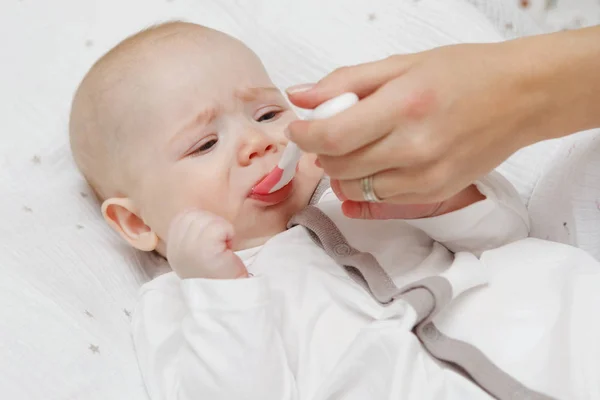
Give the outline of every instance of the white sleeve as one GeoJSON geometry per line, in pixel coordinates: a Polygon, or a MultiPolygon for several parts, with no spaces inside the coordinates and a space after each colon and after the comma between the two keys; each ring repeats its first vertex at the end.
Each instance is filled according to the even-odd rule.
{"type": "Polygon", "coordinates": [[[266,278],[260,277],[233,280],[181,279],[172,273],[156,279],[164,279],[161,285],[156,284],[144,290],[133,318],[133,337],[139,364],[151,400],[175,400],[210,399],[287,400],[298,399],[294,378],[288,365],[285,350],[273,316],[266,278]]]}
{"type": "Polygon", "coordinates": [[[511,184],[497,172],[493,172],[474,184],[486,198],[467,207],[450,213],[435,217],[413,220],[405,220],[410,224],[424,231],[433,239],[441,243],[453,252],[467,251],[479,256],[483,251],[499,247],[517,240],[527,237],[529,233],[529,219],[527,211],[518,194],[511,184]]]}

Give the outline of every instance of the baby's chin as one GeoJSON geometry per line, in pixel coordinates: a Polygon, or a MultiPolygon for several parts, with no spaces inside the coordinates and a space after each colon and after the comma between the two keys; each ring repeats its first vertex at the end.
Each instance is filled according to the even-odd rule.
{"type": "Polygon", "coordinates": [[[299,194],[303,199],[305,207],[309,202],[319,183],[324,176],[324,171],[315,165],[316,155],[310,154],[305,154],[300,161],[298,171],[295,180],[298,180],[299,194]]]}
{"type": "Polygon", "coordinates": [[[289,206],[294,209],[294,214],[310,204],[311,199],[321,180],[324,176],[324,171],[315,165],[316,156],[312,155],[305,155],[301,160],[299,166],[298,171],[293,181],[294,188],[294,192],[289,206]]]}
{"type": "MultiPolygon", "coordinates": [[[[264,245],[270,239],[278,233],[261,237],[257,237],[248,239],[239,243],[236,243],[231,247],[234,252],[245,250],[264,245]]],[[[277,232],[280,233],[282,232],[277,232]]]]}

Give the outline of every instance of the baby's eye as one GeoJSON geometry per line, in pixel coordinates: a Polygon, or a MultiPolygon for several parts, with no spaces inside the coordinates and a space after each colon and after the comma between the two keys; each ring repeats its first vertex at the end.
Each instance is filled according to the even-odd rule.
{"type": "Polygon", "coordinates": [[[193,151],[190,155],[195,156],[203,154],[207,152],[218,143],[218,139],[215,138],[205,142],[200,146],[193,151]]]}
{"type": "Polygon", "coordinates": [[[257,119],[257,122],[269,121],[277,117],[281,112],[282,111],[274,110],[272,111],[270,111],[264,114],[257,119]]]}

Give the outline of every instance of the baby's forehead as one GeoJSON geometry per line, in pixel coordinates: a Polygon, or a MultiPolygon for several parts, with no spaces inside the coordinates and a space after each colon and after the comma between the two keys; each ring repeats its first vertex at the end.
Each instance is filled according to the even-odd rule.
{"type": "Polygon", "coordinates": [[[108,100],[111,104],[117,96],[124,104],[118,105],[133,112],[145,103],[160,101],[169,104],[185,101],[184,96],[212,97],[220,95],[224,91],[253,86],[268,86],[272,84],[261,62],[255,54],[242,43],[220,32],[189,24],[175,24],[166,28],[158,28],[154,31],[141,33],[117,46],[99,62],[99,66],[90,75],[97,84],[91,85],[96,96],[108,100]]]}
{"type": "Polygon", "coordinates": [[[186,89],[211,93],[224,90],[223,86],[239,87],[248,86],[266,86],[271,84],[270,79],[257,55],[239,41],[219,32],[206,33],[201,30],[193,29],[173,34],[164,34],[146,37],[141,47],[128,49],[130,54],[122,58],[121,67],[130,71],[122,74],[123,82],[130,84],[132,90],[139,92],[158,91],[167,96],[178,91],[184,92],[186,89]]]}
{"type": "Polygon", "coordinates": [[[117,50],[121,52],[120,65],[114,68],[119,81],[114,89],[110,89],[115,95],[107,99],[114,108],[114,116],[118,118],[124,131],[121,135],[130,136],[132,131],[150,133],[157,130],[165,134],[173,129],[173,125],[204,109],[229,105],[241,97],[245,100],[265,92],[262,88],[271,88],[271,93],[276,91],[259,58],[241,42],[223,33],[196,26],[176,25],[173,29],[144,34],[141,39],[132,39],[137,42],[117,50]]]}
{"type": "Polygon", "coordinates": [[[96,63],[90,72],[92,78],[102,77],[107,72],[113,71],[120,75],[122,82],[128,83],[141,78],[150,78],[157,79],[166,70],[171,72],[171,80],[182,79],[189,73],[229,65],[243,65],[246,71],[252,71],[257,65],[262,65],[254,53],[241,42],[224,33],[194,24],[176,22],[161,25],[139,33],[124,40],[112,49],[96,63]]]}

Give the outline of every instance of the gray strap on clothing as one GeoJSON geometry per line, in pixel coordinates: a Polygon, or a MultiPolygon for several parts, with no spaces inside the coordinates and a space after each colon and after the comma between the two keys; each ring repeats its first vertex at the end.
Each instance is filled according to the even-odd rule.
{"type": "Polygon", "coordinates": [[[396,286],[370,253],[363,253],[350,246],[346,239],[331,219],[326,216],[321,210],[315,207],[307,207],[301,212],[295,215],[292,219],[289,226],[301,225],[308,229],[310,235],[314,242],[347,271],[350,277],[363,287],[379,302],[383,304],[390,303],[399,290],[396,286]]]}
{"type": "Polygon", "coordinates": [[[400,289],[394,283],[372,254],[360,251],[351,246],[332,220],[318,208],[309,206],[292,218],[287,227],[300,225],[306,228],[314,242],[319,246],[347,272],[351,278],[366,290],[375,300],[384,305],[392,302],[396,299],[401,299],[411,305],[417,313],[417,322],[414,330],[416,335],[432,356],[438,360],[449,363],[461,369],[480,387],[495,398],[502,400],[551,400],[552,398],[529,389],[500,369],[477,348],[465,342],[449,338],[439,331],[431,319],[441,310],[450,303],[452,296],[452,287],[446,278],[439,276],[426,278],[400,289]]]}

